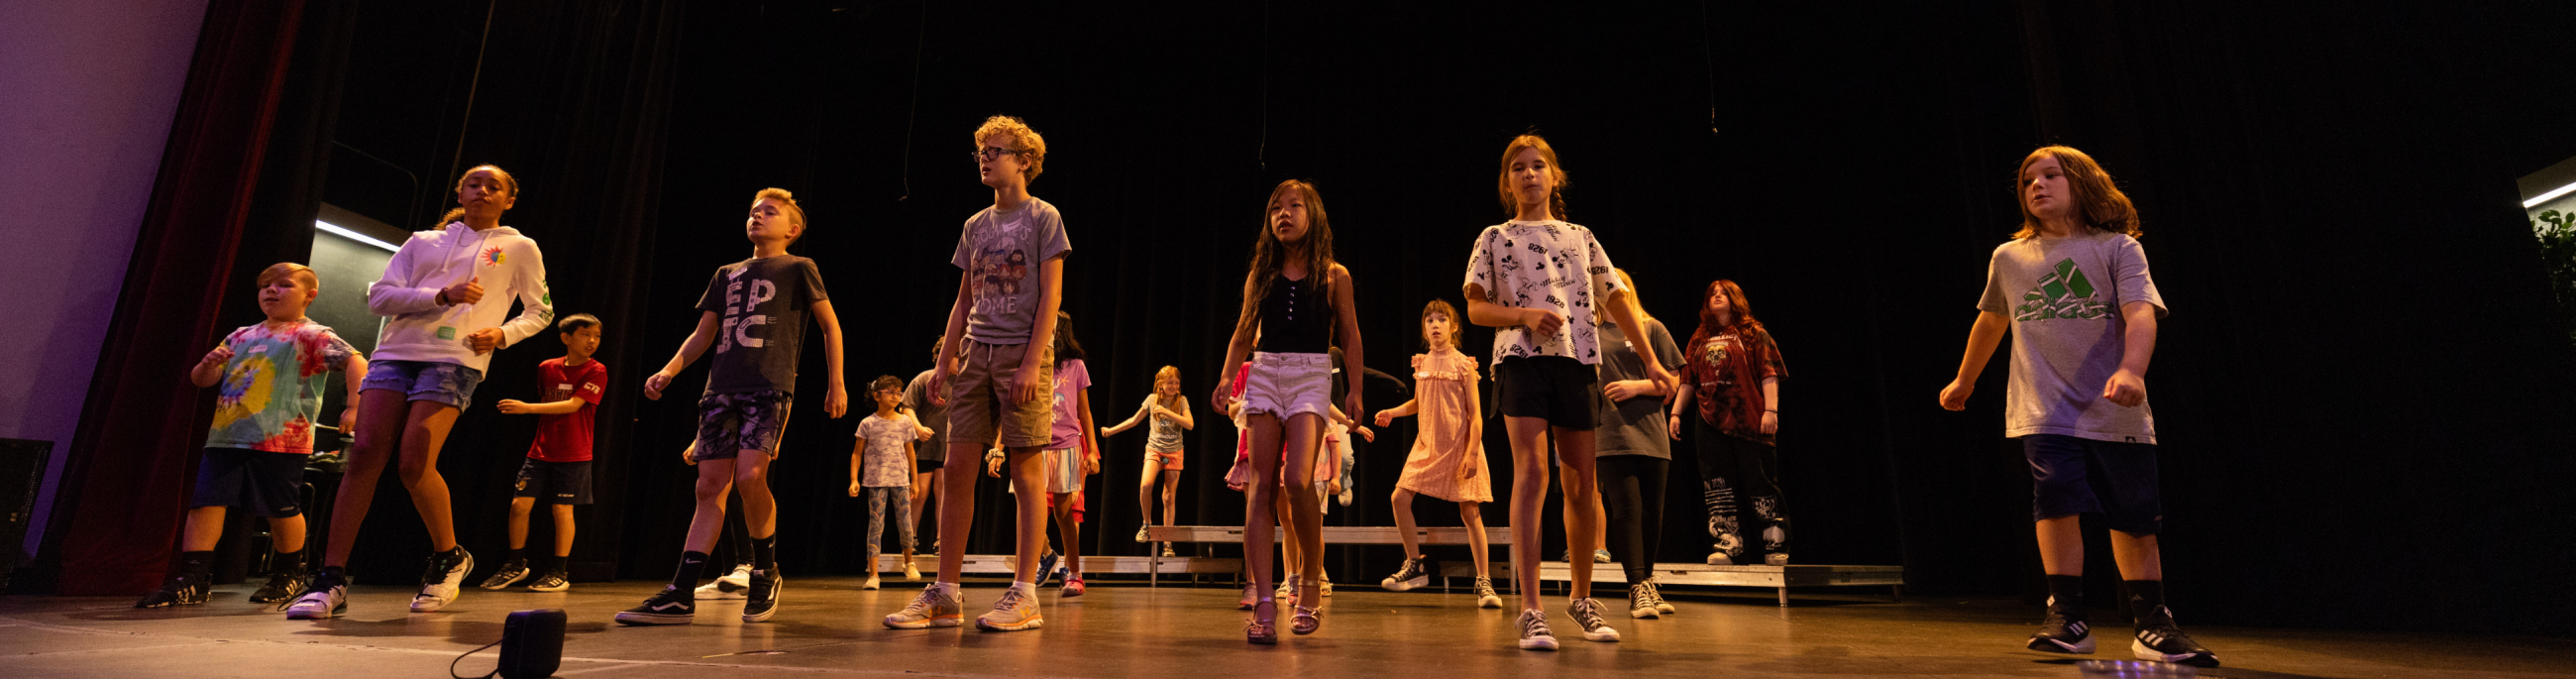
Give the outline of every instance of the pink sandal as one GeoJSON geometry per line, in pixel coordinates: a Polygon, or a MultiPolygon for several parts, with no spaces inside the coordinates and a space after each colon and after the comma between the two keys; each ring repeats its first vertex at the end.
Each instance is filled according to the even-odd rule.
{"type": "Polygon", "coordinates": [[[1253,608],[1254,614],[1245,631],[1248,643],[1264,645],[1275,645],[1278,641],[1274,625],[1276,605],[1273,600],[1265,598],[1260,600],[1253,608]],[[1262,617],[1262,606],[1269,606],[1269,618],[1262,617]]]}
{"type": "Polygon", "coordinates": [[[1301,606],[1293,606],[1293,610],[1291,631],[1297,635],[1306,635],[1314,633],[1320,629],[1320,608],[1312,608],[1301,606]]]}

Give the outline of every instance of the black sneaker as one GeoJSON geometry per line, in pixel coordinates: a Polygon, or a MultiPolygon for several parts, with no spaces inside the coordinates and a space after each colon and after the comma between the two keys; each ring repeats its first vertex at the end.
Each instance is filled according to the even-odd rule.
{"type": "Polygon", "coordinates": [[[634,625],[657,625],[690,624],[694,617],[694,597],[692,591],[666,586],[666,588],[636,607],[615,614],[615,620],[621,624],[634,625]]]}
{"type": "Polygon", "coordinates": [[[449,552],[432,554],[428,559],[422,579],[422,588],[412,601],[410,611],[416,613],[437,612],[457,598],[462,582],[474,567],[474,561],[470,553],[459,545],[449,552]]]}
{"type": "Polygon", "coordinates": [[[783,587],[783,579],[774,564],[772,569],[751,571],[748,599],[741,617],[745,623],[765,622],[775,615],[783,587]]]}
{"type": "Polygon", "coordinates": [[[204,576],[183,572],[169,577],[159,589],[144,596],[135,603],[135,608],[157,608],[204,604],[210,599],[209,584],[204,576]]]}
{"type": "Polygon", "coordinates": [[[2133,655],[2140,660],[2167,662],[2202,667],[2218,667],[2219,662],[2212,651],[2200,645],[2170,621],[2151,624],[2136,631],[2132,646],[2133,655]]]}
{"type": "Polygon", "coordinates": [[[1406,560],[1397,572],[1382,580],[1381,586],[1390,591],[1406,591],[1429,583],[1423,557],[1415,557],[1406,560]]]}
{"type": "Polygon", "coordinates": [[[569,583],[565,573],[561,569],[556,569],[539,576],[528,585],[528,590],[540,592],[559,592],[568,590],[569,583]]]}
{"type": "Polygon", "coordinates": [[[2044,652],[2072,654],[2090,654],[2095,652],[2097,646],[2089,634],[2089,624],[2082,618],[2070,618],[2052,609],[2038,629],[2026,643],[2027,649],[2044,652]]]}
{"type": "Polygon", "coordinates": [[[249,596],[248,601],[262,604],[288,601],[303,591],[306,574],[299,569],[292,571],[282,571],[272,574],[268,582],[249,596]]]}
{"type": "Polygon", "coordinates": [[[525,559],[515,559],[506,563],[482,583],[481,587],[487,590],[503,590],[527,577],[531,574],[525,559]]]}
{"type": "Polygon", "coordinates": [[[1055,565],[1059,559],[1059,555],[1052,550],[1040,558],[1034,585],[1038,587],[1044,587],[1056,572],[1055,565]]]}

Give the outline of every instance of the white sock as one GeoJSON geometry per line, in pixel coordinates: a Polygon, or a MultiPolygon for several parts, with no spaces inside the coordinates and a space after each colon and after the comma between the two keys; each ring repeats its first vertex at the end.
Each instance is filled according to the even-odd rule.
{"type": "Polygon", "coordinates": [[[1035,583],[1014,581],[1010,587],[1026,595],[1034,594],[1036,587],[1035,583]]]}
{"type": "Polygon", "coordinates": [[[954,595],[958,593],[960,589],[959,583],[934,581],[933,586],[938,593],[945,595],[954,595]]]}

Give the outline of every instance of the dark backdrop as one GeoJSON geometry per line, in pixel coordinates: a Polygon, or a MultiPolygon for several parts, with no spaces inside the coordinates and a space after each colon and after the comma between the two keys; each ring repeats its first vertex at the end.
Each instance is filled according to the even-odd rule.
{"type": "MultiPolygon", "coordinates": [[[[1712,277],[1741,281],[1788,357],[1781,450],[1801,563],[1903,563],[1917,592],[2015,594],[2035,579],[2025,464],[2000,430],[2004,367],[1989,369],[1967,413],[1933,405],[1956,363],[1988,252],[2015,228],[2009,172],[2035,144],[2067,143],[2092,151],[2140,204],[2149,254],[2171,308],[2149,383],[2160,420],[2174,605],[2192,620],[2241,624],[2566,633],[2576,629],[2564,494],[2571,363],[2510,181],[2576,152],[2570,64],[2548,46],[2565,6],[2030,2],[1938,6],[1432,5],[1073,8],[1015,3],[592,3],[498,12],[477,87],[470,85],[484,4],[368,5],[362,10],[337,135],[419,178],[333,162],[326,198],[417,229],[461,159],[510,167],[529,189],[509,221],[545,244],[559,310],[605,317],[614,394],[602,412],[600,496],[578,555],[645,579],[666,573],[689,513],[689,470],[671,458],[687,441],[693,399],[641,400],[635,387],[686,335],[711,268],[747,256],[739,221],[753,191],[771,185],[797,191],[813,227],[792,251],[818,260],[848,334],[848,383],[923,370],[958,275],[946,262],[963,219],[990,201],[959,152],[983,116],[1017,114],[1048,136],[1050,157],[1032,192],[1062,208],[1073,241],[1064,304],[1091,353],[1095,419],[1129,414],[1159,365],[1176,364],[1202,417],[1181,495],[1183,523],[1240,522],[1240,499],[1219,484],[1233,432],[1205,410],[1262,196],[1283,177],[1319,183],[1356,282],[1368,364],[1395,372],[1418,346],[1412,319],[1428,299],[1455,299],[1469,240],[1505,215],[1492,187],[1502,143],[1525,129],[1548,134],[1571,171],[1570,211],[1638,281],[1647,308],[1686,335],[1694,292],[1712,277]]],[[[804,389],[775,478],[788,570],[853,573],[864,509],[841,489],[854,420],[822,416],[820,352],[810,339],[804,389]]],[[[444,462],[467,545],[496,553],[507,480],[532,425],[479,410],[463,418],[444,462]]],[[[1108,439],[1084,551],[1132,555],[1138,437],[1108,439]]],[[[362,571],[407,578],[422,542],[397,490],[381,498],[360,558],[362,571]]],[[[1331,521],[1379,524],[1410,428],[1399,424],[1362,457],[1360,502],[1331,521]]],[[[1704,555],[1688,453],[1678,455],[1664,561],[1704,555]]],[[[510,397],[553,342],[504,351],[479,401],[510,397]]],[[[1333,560],[1341,581],[1369,583],[1394,565],[1388,549],[1333,560]]],[[[1000,550],[1001,494],[987,483],[975,552],[1000,550]]],[[[1488,444],[1498,478],[1511,478],[1499,427],[1488,444]]],[[[1426,523],[1455,521],[1426,503],[1426,523]]]]}

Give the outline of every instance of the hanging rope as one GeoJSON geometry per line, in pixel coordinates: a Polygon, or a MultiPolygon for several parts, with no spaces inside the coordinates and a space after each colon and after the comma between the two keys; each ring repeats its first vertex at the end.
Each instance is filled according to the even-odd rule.
{"type": "Polygon", "coordinates": [[[1706,67],[1707,89],[1710,104],[1709,129],[1713,135],[1718,135],[1716,95],[1714,81],[1713,38],[1709,24],[1709,18],[1706,0],[1702,0],[1700,6],[1702,17],[1702,27],[1704,51],[1704,63],[1706,67]]]}
{"type": "Polygon", "coordinates": [[[1261,104],[1260,127],[1260,145],[1257,151],[1257,163],[1260,169],[1266,170],[1266,147],[1268,100],[1268,87],[1270,71],[1267,60],[1269,43],[1269,3],[1265,0],[1262,7],[1263,23],[1261,61],[1261,104]]]}
{"type": "Polygon", "coordinates": [[[489,32],[497,6],[497,0],[487,3],[487,15],[481,38],[478,43],[477,59],[469,85],[468,95],[456,145],[456,150],[451,162],[451,170],[447,176],[457,176],[461,167],[461,160],[476,94],[479,89],[479,79],[488,42],[489,32]]]}
{"type": "Polygon", "coordinates": [[[909,180],[909,159],[913,144],[913,137],[918,107],[918,96],[923,47],[926,41],[926,21],[929,2],[923,2],[917,32],[915,68],[913,78],[910,111],[908,118],[903,160],[902,183],[904,190],[903,196],[898,198],[898,202],[907,201],[910,193],[909,180]]]}

